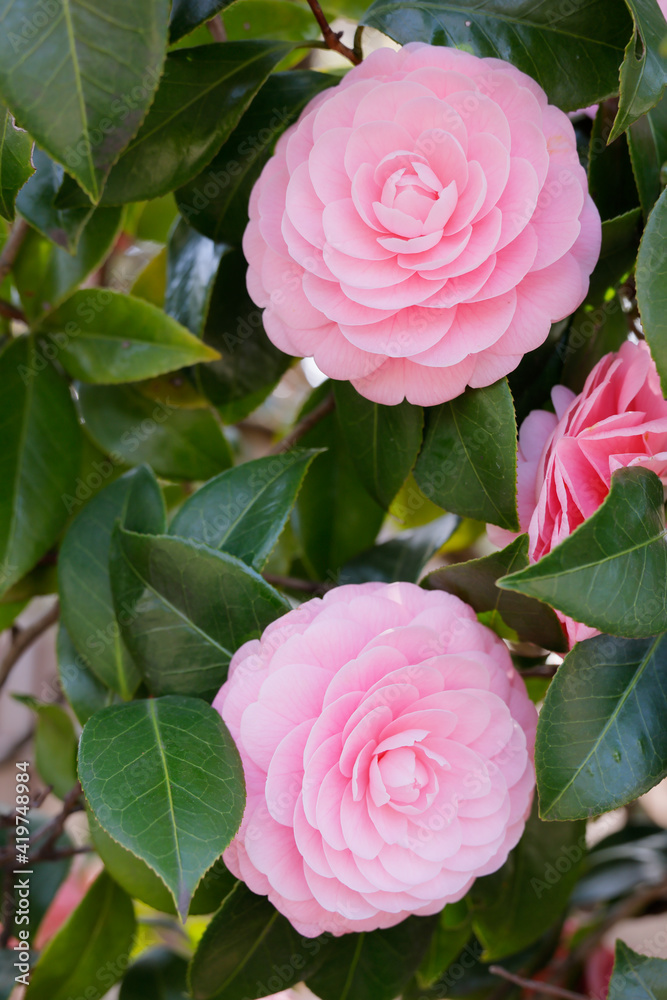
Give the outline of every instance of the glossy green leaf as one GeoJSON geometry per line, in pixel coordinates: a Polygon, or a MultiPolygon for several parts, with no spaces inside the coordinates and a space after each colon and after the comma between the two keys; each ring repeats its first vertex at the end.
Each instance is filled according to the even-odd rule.
{"type": "Polygon", "coordinates": [[[283,529],[309,467],[319,451],[294,449],[288,452],[247,462],[223,473],[202,487],[182,505],[171,524],[169,533],[231,554],[259,571],[263,569],[283,529]]]}
{"type": "Polygon", "coordinates": [[[198,46],[173,52],[167,58],[164,75],[147,117],[136,136],[111,171],[102,195],[102,203],[110,205],[155,198],[187,183],[207,165],[238,123],[243,113],[272,70],[292,48],[288,43],[276,41],[242,41],[198,46]]]}
{"type": "Polygon", "coordinates": [[[165,245],[149,262],[139,274],[130,289],[130,294],[134,297],[149,302],[161,309],[164,307],[166,294],[167,268],[167,250],[165,245]]]}
{"type": "MultiPolygon", "coordinates": [[[[312,448],[327,448],[326,452],[315,460],[299,494],[293,516],[293,525],[302,549],[304,562],[310,574],[321,579],[335,579],[342,565],[372,546],[384,520],[384,511],[370,496],[358,476],[344,441],[335,413],[329,413],[301,438],[300,445],[312,448]]],[[[330,384],[324,383],[309,398],[300,415],[304,416],[323,401],[331,391],[330,384]]]]}
{"type": "Polygon", "coordinates": [[[460,524],[460,519],[454,515],[447,514],[417,528],[407,531],[360,554],[352,559],[341,568],[338,584],[374,581],[392,582],[401,580],[416,583],[425,565],[451,537],[460,524]]]}
{"type": "MultiPolygon", "coordinates": [[[[575,315],[568,332],[568,341],[563,350],[564,362],[561,383],[578,394],[583,390],[587,377],[603,356],[611,352],[617,352],[628,337],[628,317],[624,312],[619,294],[614,294],[600,306],[594,308],[590,306],[580,308],[575,315]]],[[[638,209],[632,214],[640,213],[638,209]]]]}
{"type": "Polygon", "coordinates": [[[626,804],[645,792],[667,774],[667,736],[663,722],[667,708],[667,686],[664,681],[667,662],[667,639],[664,635],[645,639],[623,639],[602,635],[578,644],[561,665],[549,688],[539,721],[536,748],[536,765],[541,815],[546,819],[585,818],[626,804]]]}
{"type": "Polygon", "coordinates": [[[130,897],[103,871],[93,884],[82,901],[42,952],[31,974],[30,983],[25,995],[26,1000],[64,1000],[83,995],[95,983],[105,990],[111,987],[122,975],[128,963],[136,928],[135,917],[130,897]]]}
{"type": "Polygon", "coordinates": [[[105,384],[144,380],[194,363],[216,359],[218,355],[177,322],[149,303],[108,289],[93,288],[76,291],[64,304],[44,318],[39,326],[41,330],[65,334],[61,342],[59,359],[73,377],[92,383],[105,384]]]}
{"type": "Polygon", "coordinates": [[[201,24],[211,19],[235,1],[233,0],[173,0],[169,30],[169,35],[171,43],[188,34],[201,24]]]}
{"type": "Polygon", "coordinates": [[[627,136],[619,135],[614,142],[608,142],[613,123],[615,102],[603,102],[599,107],[593,123],[588,151],[588,182],[589,190],[603,221],[621,215],[639,205],[639,198],[628,148],[627,136]]]}
{"type": "Polygon", "coordinates": [[[616,944],[615,959],[612,976],[609,983],[608,1000],[667,1000],[667,960],[640,954],[632,950],[622,939],[617,939],[616,944]]]}
{"type": "Polygon", "coordinates": [[[174,480],[206,480],[232,465],[232,455],[219,423],[210,411],[179,408],[167,392],[156,399],[145,395],[133,386],[93,386],[82,384],[78,390],[80,411],[88,432],[101,449],[110,455],[113,461],[134,466],[145,462],[151,466],[157,475],[174,480]]]}
{"type": "Polygon", "coordinates": [[[634,21],[634,33],[627,45],[620,71],[620,91],[618,113],[609,139],[610,143],[630,125],[659,101],[667,83],[667,67],[664,57],[659,51],[667,30],[665,16],[656,0],[626,0],[634,21]]]}
{"type": "Polygon", "coordinates": [[[667,189],[659,198],[649,216],[639,249],[636,268],[636,277],[637,299],[644,333],[661,379],[663,393],[667,393],[667,256],[665,249],[667,238],[667,189]]]}
{"type": "Polygon", "coordinates": [[[0,101],[0,216],[9,221],[13,221],[15,216],[15,200],[18,193],[34,171],[31,159],[32,141],[26,132],[17,128],[11,113],[0,101]]]}
{"type": "Polygon", "coordinates": [[[516,463],[517,433],[513,402],[506,378],[487,388],[470,390],[458,398],[428,411],[424,445],[415,468],[415,478],[423,493],[446,510],[467,517],[489,522],[514,531],[519,529],[516,507],[516,463]]]}
{"type": "Polygon", "coordinates": [[[496,585],[497,579],[528,566],[528,539],[526,535],[522,535],[503,550],[465,562],[453,563],[438,569],[428,575],[422,583],[426,588],[442,590],[453,594],[472,606],[477,613],[497,612],[505,623],[516,631],[522,640],[532,642],[540,646],[560,652],[567,652],[567,644],[561,625],[553,611],[547,605],[518,593],[500,590],[496,585]]]}
{"type": "Polygon", "coordinates": [[[503,578],[497,583],[501,588],[516,591],[549,603],[577,621],[611,634],[632,637],[643,637],[667,630],[667,540],[665,536],[663,488],[656,474],[640,467],[618,469],[612,476],[611,491],[601,506],[578,528],[539,562],[503,578]]]}
{"type": "Polygon", "coordinates": [[[143,953],[129,968],[120,987],[119,1000],[173,1000],[183,1000],[186,994],[186,984],[187,962],[184,958],[165,947],[157,947],[143,953]]]}
{"type": "Polygon", "coordinates": [[[423,409],[406,401],[394,406],[387,406],[372,402],[359,394],[349,382],[334,382],[337,415],[348,450],[360,479],[372,497],[382,506],[387,509],[412,470],[422,443],[423,409]]]}
{"type": "MultiPolygon", "coordinates": [[[[161,912],[176,914],[174,899],[163,881],[146,862],[116,841],[98,822],[93,812],[88,809],[87,818],[94,847],[109,873],[119,885],[134,898],[161,912]]],[[[221,858],[218,858],[202,877],[191,900],[188,915],[192,916],[211,913],[216,910],[237,880],[226,868],[221,858]]]]}
{"type": "Polygon", "coordinates": [[[547,93],[551,102],[566,110],[582,108],[618,91],[618,68],[632,27],[626,5],[618,0],[587,0],[571,5],[559,3],[527,4],[522,0],[482,0],[473,6],[450,0],[375,0],[364,16],[362,22],[382,31],[401,44],[413,41],[460,47],[478,56],[503,58],[538,81],[547,93]]]}
{"type": "Polygon", "coordinates": [[[262,310],[257,308],[249,297],[246,288],[247,263],[241,250],[233,250],[223,255],[213,290],[204,336],[205,342],[220,353],[221,359],[198,368],[198,381],[205,396],[222,412],[223,418],[231,422],[241,419],[254,409],[271,390],[293,361],[270,342],[262,326],[262,310]]]}
{"type": "Polygon", "coordinates": [[[286,611],[287,607],[280,595],[255,572],[232,556],[180,538],[136,534],[117,527],[113,541],[111,561],[112,583],[116,607],[128,613],[120,619],[124,637],[153,694],[187,693],[211,699],[224,681],[232,654],[247,640],[258,637],[267,625],[286,611]]]}
{"type": "Polygon", "coordinates": [[[389,930],[378,930],[371,933],[346,934],[331,941],[325,953],[324,960],[319,970],[307,978],[307,986],[322,1000],[391,1000],[400,995],[423,959],[438,917],[411,917],[389,930]]]}
{"type": "Polygon", "coordinates": [[[48,239],[72,254],[75,250],[83,228],[95,209],[90,202],[83,202],[77,206],[69,208],[57,208],[54,201],[66,175],[62,166],[54,161],[36,146],[33,151],[35,172],[17,194],[16,208],[28,222],[48,239]]]}
{"type": "Polygon", "coordinates": [[[26,314],[31,321],[60,305],[89,274],[100,266],[111,250],[118,234],[122,218],[122,209],[112,208],[94,210],[83,228],[74,254],[44,238],[37,231],[31,230],[22,244],[13,268],[14,279],[26,314]]]}
{"type": "Polygon", "coordinates": [[[586,836],[584,822],[548,824],[539,819],[536,800],[519,843],[510,854],[508,860],[497,872],[476,880],[467,898],[472,913],[474,933],[484,946],[483,961],[499,961],[537,941],[552,925],[562,920],[571,894],[581,872],[586,855],[586,836]]]}
{"type": "Polygon", "coordinates": [[[95,202],[98,198],[105,179],[113,163],[132,138],[150,106],[159,78],[164,58],[169,5],[166,0],[115,0],[112,14],[104,7],[84,5],[71,0],[34,7],[6,0],[0,7],[0,20],[4,26],[0,38],[0,93],[20,122],[50,155],[65,166],[95,202]]]}
{"type": "Polygon", "coordinates": [[[0,632],[10,627],[28,604],[28,599],[24,600],[5,602],[0,603],[0,632]]]}
{"type": "Polygon", "coordinates": [[[646,220],[662,189],[661,178],[661,167],[667,160],[667,97],[663,96],[656,106],[651,109],[630,126],[627,137],[632,164],[644,217],[646,220]]]}
{"type": "Polygon", "coordinates": [[[97,711],[116,701],[118,696],[101,682],[92,670],[89,662],[76,648],[65,626],[61,624],[59,628],[56,645],[58,665],[58,676],[61,689],[78,720],[82,725],[97,711]]]}
{"type": "Polygon", "coordinates": [[[296,120],[307,103],[320,92],[338,82],[331,74],[303,70],[274,73],[263,86],[231,135],[205,170],[176,192],[180,212],[192,227],[211,239],[239,244],[248,220],[247,206],[251,191],[280,134],[296,120]]]}
{"type": "Polygon", "coordinates": [[[243,770],[239,754],[219,714],[198,698],[167,697],[108,707],[91,718],[83,729],[79,752],[79,775],[86,798],[99,823],[119,844],[145,860],[170,889],[180,915],[186,916],[191,898],[202,876],[230,842],[241,821],[245,802],[243,770]]]}
{"type": "Polygon", "coordinates": [[[420,990],[424,990],[435,983],[458,956],[472,936],[471,914],[465,898],[455,903],[447,904],[438,916],[438,921],[429,942],[426,953],[416,973],[416,981],[420,990]]]}
{"type": "Polygon", "coordinates": [[[197,232],[181,219],[176,226],[169,240],[167,262],[167,280],[165,302],[165,311],[195,335],[201,335],[207,317],[213,286],[222,256],[229,249],[224,243],[217,243],[197,232]]]}
{"type": "MultiPolygon", "coordinates": [[[[121,635],[113,603],[109,570],[109,555],[112,532],[118,519],[132,530],[156,533],[164,530],[165,517],[164,504],[159,486],[152,472],[146,468],[139,468],[128,473],[104,489],[81,510],[72,523],[64,539],[59,556],[59,584],[62,618],[77,652],[84,657],[82,670],[89,664],[94,674],[103,684],[127,698],[131,697],[139,684],[139,675],[121,635]]],[[[72,686],[78,683],[76,659],[72,673],[72,686]]],[[[61,650],[66,657],[69,651],[65,644],[61,650]]],[[[100,465],[100,477],[106,467],[100,465]]]]}
{"type": "Polygon", "coordinates": [[[53,545],[67,518],[65,496],[73,490],[79,467],[81,448],[81,435],[68,385],[56,372],[48,360],[36,350],[33,337],[18,337],[0,355],[0,423],[4,444],[0,459],[0,595],[23,576],[53,545]]]}
{"type": "Polygon", "coordinates": [[[321,961],[324,945],[323,938],[302,938],[285,917],[278,913],[265,896],[254,895],[242,882],[237,882],[206,929],[191,963],[188,976],[190,991],[193,1000],[258,1000],[277,990],[285,989],[300,981],[321,961]]]}
{"type": "MultiPolygon", "coordinates": [[[[292,0],[235,0],[234,4],[224,12],[223,19],[225,31],[229,40],[237,40],[247,38],[267,38],[296,41],[321,39],[320,29],[307,4],[297,3],[292,0]]],[[[293,53],[292,58],[297,62],[301,62],[300,53],[293,53]]],[[[289,64],[289,59],[281,62],[281,68],[286,70],[289,64]]]]}

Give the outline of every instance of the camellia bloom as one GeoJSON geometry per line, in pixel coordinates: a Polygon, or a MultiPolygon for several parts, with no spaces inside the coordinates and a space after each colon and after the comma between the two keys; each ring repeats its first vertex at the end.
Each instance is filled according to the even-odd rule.
{"type": "Polygon", "coordinates": [[[487,386],[514,369],[524,354],[544,342],[552,322],[568,316],[583,300],[600,247],[601,225],[577,156],[574,129],[566,114],[548,103],[540,85],[505,61],[477,57],[457,49],[410,43],[399,51],[381,48],[348,73],[339,85],[315,97],[279,141],[253,190],[244,242],[250,295],[264,311],[264,325],[270,339],[289,355],[312,356],[321,370],[334,379],[349,379],[361,394],[380,403],[436,404],[457,397],[467,386],[487,386]]]}
{"type": "MultiPolygon", "coordinates": [[[[556,386],[552,392],[555,414],[540,410],[531,412],[520,427],[518,462],[518,505],[521,530],[529,532],[529,556],[532,563],[546,555],[599,507],[609,492],[612,473],[619,468],[639,465],[654,471],[667,486],[667,404],[662,395],[659,377],[646,343],[625,342],[619,352],[604,356],[590,373],[580,396],[562,386],[556,386]]],[[[597,634],[597,630],[576,622],[557,612],[572,644],[597,634]]],[[[500,544],[516,536],[492,528],[490,536],[500,544]]]]}
{"type": "Polygon", "coordinates": [[[537,713],[501,639],[478,622],[472,609],[454,596],[405,583],[341,586],[292,610],[235,653],[228,678],[214,702],[240,749],[246,777],[247,802],[241,829],[224,855],[227,866],[257,894],[264,894],[306,937],[329,931],[335,934],[393,926],[410,914],[431,914],[464,895],[476,877],[498,870],[521,836],[534,791],[533,747],[537,713]]]}

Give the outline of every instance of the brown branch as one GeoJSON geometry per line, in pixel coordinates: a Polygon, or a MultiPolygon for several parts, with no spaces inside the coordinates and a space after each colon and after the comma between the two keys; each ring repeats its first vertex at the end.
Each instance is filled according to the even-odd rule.
{"type": "Polygon", "coordinates": [[[50,627],[58,620],[59,612],[59,605],[57,601],[42,617],[31,625],[19,631],[11,647],[0,663],[0,688],[3,686],[9,675],[10,671],[26,650],[50,627]]]}
{"type": "Polygon", "coordinates": [[[27,318],[24,312],[7,301],[0,299],[0,315],[7,318],[20,321],[27,324],[27,318]]]}
{"type": "MultiPolygon", "coordinates": [[[[82,790],[79,781],[68,793],[63,800],[61,810],[57,815],[30,838],[28,846],[29,850],[28,855],[30,867],[42,860],[53,860],[56,852],[71,850],[67,848],[57,848],[56,843],[62,834],[66,821],[70,815],[83,809],[80,801],[82,790]],[[34,849],[39,842],[40,846],[34,849]]],[[[13,866],[14,862],[15,848],[13,843],[0,850],[0,867],[13,866]]]]}
{"type": "Polygon", "coordinates": [[[535,980],[531,980],[517,975],[497,965],[490,965],[489,972],[502,978],[524,989],[533,991],[551,996],[562,998],[565,1000],[590,1000],[586,995],[574,992],[546,983],[535,980]]]}
{"type": "Polygon", "coordinates": [[[321,420],[335,409],[335,396],[331,393],[296,425],[291,432],[270,449],[269,454],[272,455],[280,454],[288,451],[313,427],[321,420]]]}
{"type": "Polygon", "coordinates": [[[360,55],[354,50],[345,45],[341,40],[342,32],[338,33],[334,32],[330,26],[323,12],[318,0],[308,0],[309,5],[321,30],[324,39],[328,47],[342,55],[350,61],[354,65],[358,65],[361,61],[360,55]]]}
{"type": "Polygon", "coordinates": [[[553,678],[559,668],[559,666],[555,664],[541,664],[537,666],[519,670],[521,677],[536,677],[553,678]]]}
{"type": "Polygon", "coordinates": [[[227,42],[227,36],[223,21],[219,14],[207,22],[207,27],[214,41],[219,42],[227,42]]]}
{"type": "Polygon", "coordinates": [[[0,254],[0,284],[12,269],[21,246],[28,233],[30,227],[20,216],[15,222],[0,254]]]}
{"type": "Polygon", "coordinates": [[[72,846],[73,847],[54,848],[49,851],[40,851],[38,856],[30,863],[56,861],[82,854],[92,853],[94,849],[91,845],[83,845],[78,847],[72,846]]]}
{"type": "Polygon", "coordinates": [[[305,580],[300,578],[285,576],[269,573],[262,573],[264,579],[272,585],[281,587],[292,590],[301,591],[313,594],[321,594],[327,592],[333,585],[322,582],[305,580]]]}

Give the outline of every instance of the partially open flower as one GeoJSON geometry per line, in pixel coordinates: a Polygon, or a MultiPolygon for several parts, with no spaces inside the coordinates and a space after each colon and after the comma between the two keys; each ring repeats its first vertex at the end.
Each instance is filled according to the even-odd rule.
{"type": "MultiPolygon", "coordinates": [[[[529,533],[529,556],[533,562],[545,556],[599,507],[609,492],[612,474],[616,469],[639,465],[654,471],[667,486],[667,403],[663,398],[659,378],[647,345],[625,342],[618,353],[606,354],[589,374],[581,394],[577,396],[564,386],[556,386],[552,392],[555,413],[539,410],[530,413],[520,427],[518,462],[518,506],[521,529],[529,533]]],[[[597,630],[577,622],[557,612],[566,629],[571,644],[597,634],[597,630]]],[[[492,527],[490,536],[500,544],[515,536],[492,527]]]]}
{"type": "Polygon", "coordinates": [[[487,386],[516,367],[523,354],[544,342],[551,323],[570,314],[583,301],[600,246],[600,217],[587,192],[586,175],[578,160],[574,130],[566,114],[551,105],[537,83],[505,61],[477,57],[456,49],[412,43],[400,50],[378,49],[339,83],[310,102],[297,123],[281,137],[253,192],[244,243],[251,297],[264,309],[265,330],[276,345],[289,354],[312,357],[323,372],[335,379],[350,379],[361,394],[381,403],[437,404],[460,394],[466,386],[487,386]]]}
{"type": "Polygon", "coordinates": [[[476,877],[498,870],[521,836],[534,789],[533,748],[537,714],[500,638],[478,622],[471,608],[452,595],[427,591],[407,583],[342,586],[289,612],[234,655],[228,679],[214,702],[240,749],[246,777],[247,803],[241,829],[223,856],[228,867],[256,893],[265,894],[302,934],[313,937],[326,930],[336,934],[393,926],[412,913],[432,914],[465,894],[476,877]]]}

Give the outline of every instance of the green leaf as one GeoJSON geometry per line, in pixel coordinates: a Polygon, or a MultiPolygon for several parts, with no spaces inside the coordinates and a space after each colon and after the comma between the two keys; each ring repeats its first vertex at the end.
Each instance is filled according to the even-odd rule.
{"type": "Polygon", "coordinates": [[[152,101],[164,60],[168,11],[168,0],[115,0],[112,15],[105,7],[91,6],[70,0],[34,6],[4,0],[0,5],[0,94],[19,121],[52,157],[64,165],[93,200],[97,201],[109,170],[138,128],[152,101]]]}
{"type": "Polygon", "coordinates": [[[222,418],[234,423],[257,407],[294,360],[275,347],[265,334],[262,324],[262,310],[257,308],[249,297],[246,288],[247,264],[241,250],[233,250],[223,255],[213,290],[204,336],[204,341],[221,354],[220,359],[198,369],[198,381],[205,396],[217,407],[221,408],[222,418]]]}
{"type": "Polygon", "coordinates": [[[636,270],[637,299],[644,333],[661,379],[663,393],[667,393],[667,259],[664,248],[667,237],[667,190],[664,190],[649,216],[639,249],[636,270]]]}
{"type": "Polygon", "coordinates": [[[61,624],[58,633],[56,645],[58,664],[58,675],[60,686],[78,721],[83,725],[96,712],[117,700],[117,696],[98,679],[86,659],[76,648],[65,626],[61,624]]]}
{"type": "Polygon", "coordinates": [[[0,632],[1,632],[12,626],[16,619],[28,604],[28,599],[16,601],[6,602],[0,603],[0,632]]]}
{"type": "Polygon", "coordinates": [[[350,560],[341,569],[338,580],[339,584],[375,581],[392,582],[400,580],[416,583],[425,565],[451,537],[460,525],[460,519],[454,515],[447,514],[420,527],[401,533],[396,537],[371,548],[350,560]]]}
{"type": "Polygon", "coordinates": [[[547,602],[577,621],[611,634],[632,637],[643,637],[667,630],[667,542],[665,535],[663,488],[656,474],[640,467],[620,469],[613,473],[610,492],[600,507],[570,535],[537,563],[503,578],[497,583],[501,588],[520,592],[547,602]]]}
{"type": "Polygon", "coordinates": [[[76,756],[78,742],[71,719],[65,710],[58,705],[37,703],[33,706],[37,714],[37,723],[35,735],[35,761],[37,769],[45,784],[52,786],[54,794],[63,800],[77,783],[76,756]]]}
{"type": "Polygon", "coordinates": [[[335,382],[336,411],[343,435],[358,476],[372,497],[382,506],[387,509],[412,470],[421,446],[424,417],[423,409],[405,401],[395,406],[380,405],[364,398],[348,382],[335,382]]]}
{"type": "Polygon", "coordinates": [[[528,535],[522,535],[502,550],[483,557],[442,567],[429,574],[421,584],[428,589],[442,590],[453,594],[472,606],[477,613],[497,612],[505,623],[516,631],[521,639],[558,652],[566,652],[568,647],[561,624],[550,607],[525,595],[501,590],[496,586],[498,579],[528,566],[528,535]]]}
{"type": "MultiPolygon", "coordinates": [[[[208,312],[213,286],[222,256],[231,248],[222,243],[216,243],[192,229],[182,218],[177,224],[169,240],[167,263],[167,281],[165,301],[165,311],[195,335],[201,336],[208,312]]],[[[217,351],[213,356],[218,357],[217,351]]]]}
{"type": "Polygon", "coordinates": [[[585,823],[545,823],[539,819],[536,799],[532,811],[518,845],[511,852],[507,861],[497,872],[476,880],[467,898],[472,912],[474,933],[485,948],[482,958],[485,962],[498,961],[521,950],[536,941],[553,925],[562,920],[571,894],[580,874],[586,854],[585,823]]]}
{"type": "Polygon", "coordinates": [[[95,210],[82,229],[75,254],[70,253],[33,230],[29,231],[19,250],[13,269],[14,279],[28,320],[35,320],[43,313],[55,308],[93,271],[103,262],[115,242],[122,220],[122,212],[119,208],[95,210]]]}
{"type": "Polygon", "coordinates": [[[242,882],[237,882],[206,929],[191,963],[188,976],[190,992],[194,1000],[258,1000],[273,991],[285,989],[302,980],[321,960],[324,943],[322,938],[303,938],[297,933],[286,918],[276,911],[266,897],[253,894],[242,882]]]}
{"type": "Polygon", "coordinates": [[[466,900],[463,899],[455,903],[447,904],[438,916],[438,922],[431,938],[424,958],[416,973],[417,984],[422,991],[436,982],[462,951],[472,936],[471,915],[466,900]]]}
{"type": "MultiPolygon", "coordinates": [[[[327,448],[326,452],[315,460],[299,494],[293,516],[294,529],[303,551],[304,562],[309,573],[320,579],[335,579],[340,568],[351,559],[372,546],[384,519],[384,511],[370,496],[360,480],[345,444],[335,413],[329,413],[301,438],[300,444],[310,448],[327,448]]],[[[305,416],[331,392],[329,383],[324,383],[309,398],[299,417],[305,416]]]]}
{"type": "MultiPolygon", "coordinates": [[[[87,816],[91,838],[96,851],[113,879],[134,898],[161,912],[176,914],[173,897],[163,881],[147,863],[113,839],[98,822],[93,812],[88,809],[87,816]]],[[[226,868],[221,858],[218,858],[201,879],[192,898],[188,912],[191,916],[214,912],[235,883],[235,878],[226,868]]]]}
{"type": "MultiPolygon", "coordinates": [[[[602,239],[600,257],[592,274],[586,303],[586,307],[593,305],[602,309],[602,320],[615,307],[609,297],[609,289],[616,288],[619,284],[634,268],[640,238],[641,212],[638,207],[621,215],[602,222],[602,239]]],[[[576,315],[572,325],[576,330],[577,322],[576,315]]]]}
{"type": "Polygon", "coordinates": [[[0,595],[21,578],[53,545],[67,518],[64,498],[74,487],[80,461],[81,435],[68,385],[37,350],[32,337],[22,336],[10,343],[0,355],[0,425],[5,443],[0,460],[0,595]]]}
{"type": "Polygon", "coordinates": [[[303,70],[272,74],[257,95],[233,132],[206,169],[177,191],[176,196],[180,212],[191,226],[212,240],[240,244],[248,219],[247,206],[251,191],[271,153],[278,137],[296,120],[307,103],[321,91],[337,83],[338,79],[330,74],[303,70]]]}
{"type": "Polygon", "coordinates": [[[157,947],[143,953],[129,968],[122,982],[118,1000],[182,1000],[186,993],[187,961],[166,947],[157,947]]]}
{"type": "Polygon", "coordinates": [[[603,102],[599,107],[593,123],[588,150],[588,180],[589,192],[594,201],[603,221],[621,215],[634,208],[640,203],[628,148],[627,136],[619,135],[614,142],[608,143],[608,139],[613,123],[615,102],[603,102]]]}
{"type": "Polygon", "coordinates": [[[460,47],[481,57],[494,57],[506,60],[538,81],[547,93],[551,102],[567,111],[584,107],[618,92],[618,69],[631,28],[628,12],[621,0],[583,0],[575,5],[552,4],[527,5],[521,0],[481,0],[473,6],[454,0],[376,0],[362,17],[364,23],[380,30],[401,44],[415,41],[460,47]]]}
{"type": "Polygon", "coordinates": [[[459,515],[489,522],[513,531],[519,530],[516,502],[516,468],[517,430],[512,395],[505,378],[487,388],[470,390],[456,399],[427,411],[427,423],[423,448],[415,468],[415,479],[424,494],[445,509],[459,515]]]}
{"type": "Polygon", "coordinates": [[[108,707],[91,718],[83,729],[79,752],[79,775],[86,798],[99,823],[118,843],[144,860],[167,885],[183,919],[187,913],[192,896],[203,875],[230,842],[241,822],[245,801],[243,770],[239,754],[219,714],[197,698],[167,697],[108,707]]]}
{"type": "Polygon", "coordinates": [[[663,97],[657,105],[631,125],[627,133],[630,155],[644,217],[646,220],[662,189],[661,176],[661,167],[667,160],[667,97],[663,97]]]}
{"type": "Polygon", "coordinates": [[[9,221],[13,221],[15,217],[15,200],[19,191],[34,172],[31,159],[32,141],[26,132],[17,128],[10,111],[0,101],[0,216],[9,221]]]}
{"type": "Polygon", "coordinates": [[[115,386],[92,386],[83,384],[78,387],[79,408],[89,434],[100,448],[109,455],[115,463],[135,466],[147,462],[157,475],[167,479],[184,480],[206,480],[232,465],[232,455],[219,423],[208,409],[180,409],[167,393],[163,398],[150,398],[133,385],[115,386]]]}
{"type": "Polygon", "coordinates": [[[667,960],[643,955],[633,951],[622,939],[617,939],[613,972],[609,985],[608,1000],[667,1000],[667,960]]]}
{"type": "Polygon", "coordinates": [[[198,26],[211,19],[221,11],[232,4],[235,0],[173,0],[169,30],[169,38],[172,43],[191,32],[198,26]]]}
{"type": "Polygon", "coordinates": [[[563,662],[549,688],[539,721],[536,748],[536,765],[541,815],[550,820],[585,818],[627,804],[652,787],[667,774],[667,736],[663,722],[667,705],[667,687],[664,680],[667,661],[667,639],[664,635],[645,639],[623,639],[602,635],[579,643],[563,662]]]}
{"type": "MultiPolygon", "coordinates": [[[[140,682],[139,674],[121,635],[113,603],[109,570],[109,555],[112,532],[118,519],[133,530],[157,533],[164,530],[165,514],[161,491],[151,471],[146,468],[139,468],[128,473],[107,487],[88,503],[73,521],[64,539],[59,556],[59,588],[63,621],[76,650],[83,656],[83,672],[88,664],[95,676],[106,686],[119,693],[126,699],[131,697],[140,682]]],[[[73,687],[80,683],[78,658],[71,669],[73,687]]],[[[62,653],[71,663],[71,655],[63,639],[62,653]]]]}
{"type": "Polygon", "coordinates": [[[107,989],[120,979],[128,963],[136,928],[135,916],[130,898],[106,873],[102,872],[67,921],[41,953],[38,961],[32,972],[25,1000],[64,1000],[84,994],[95,983],[100,983],[107,989]]]}
{"type": "Polygon", "coordinates": [[[398,925],[387,930],[378,930],[371,933],[346,934],[331,941],[325,953],[324,961],[317,972],[307,978],[307,986],[322,1000],[391,1000],[400,995],[422,961],[439,918],[410,916],[398,925]]]}
{"type": "Polygon", "coordinates": [[[198,174],[213,157],[238,123],[243,113],[272,70],[292,50],[292,45],[280,41],[249,41],[205,45],[174,51],[168,56],[163,77],[145,121],[111,172],[102,195],[102,203],[109,205],[152,199],[182,186],[198,174]]]}
{"type": "Polygon", "coordinates": [[[126,531],[119,526],[113,537],[111,562],[112,583],[117,610],[127,611],[121,620],[123,636],[153,693],[160,694],[188,693],[211,699],[224,681],[232,654],[245,642],[260,635],[264,628],[288,609],[280,595],[255,572],[232,556],[180,538],[165,536],[148,536],[126,531]]]}
{"type": "Polygon", "coordinates": [[[633,122],[655,105],[660,100],[667,82],[667,75],[664,58],[659,51],[667,30],[666,18],[656,0],[626,0],[634,21],[634,33],[627,45],[620,71],[620,92],[618,112],[609,139],[610,143],[633,122]]]}
{"type": "Polygon", "coordinates": [[[73,377],[92,383],[105,384],[143,380],[192,364],[217,358],[217,354],[161,310],[149,303],[108,289],[94,288],[78,290],[61,306],[42,320],[39,329],[62,334],[59,359],[73,377]]]}
{"type": "Polygon", "coordinates": [[[83,228],[93,212],[93,206],[88,202],[69,208],[59,208],[53,203],[66,175],[62,166],[51,159],[45,152],[36,147],[33,151],[34,173],[18,193],[16,200],[16,208],[28,222],[48,239],[72,254],[75,250],[83,228]]]}
{"type": "Polygon", "coordinates": [[[232,554],[259,572],[263,569],[283,529],[310,464],[319,452],[294,448],[288,452],[247,462],[223,473],[202,487],[181,506],[170,525],[169,533],[232,554]]]}

